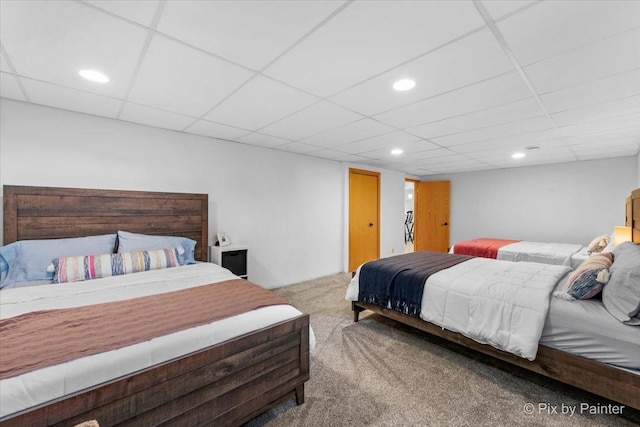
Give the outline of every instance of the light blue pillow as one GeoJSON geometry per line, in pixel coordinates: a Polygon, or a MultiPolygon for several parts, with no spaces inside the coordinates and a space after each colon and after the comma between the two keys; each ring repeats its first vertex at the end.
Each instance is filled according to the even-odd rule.
{"type": "Polygon", "coordinates": [[[8,283],[4,283],[8,276],[11,272],[15,263],[17,247],[17,242],[16,242],[0,247],[0,288],[8,285],[8,283]]]}
{"type": "Polygon", "coordinates": [[[117,234],[104,235],[63,239],[31,240],[22,240],[3,247],[2,255],[9,267],[7,277],[2,282],[2,287],[18,282],[30,282],[44,280],[52,281],[53,277],[53,271],[48,272],[46,267],[56,258],[70,256],[113,253],[117,234]],[[13,263],[4,254],[10,254],[13,249],[15,256],[13,263]],[[12,248],[5,250],[8,246],[12,248]]]}
{"type": "Polygon", "coordinates": [[[197,242],[189,238],[176,236],[160,236],[139,234],[123,231],[118,231],[118,253],[125,252],[145,251],[170,248],[178,248],[178,258],[180,265],[192,264],[196,264],[195,255],[195,247],[197,242]],[[184,251],[180,250],[181,247],[184,251]]]}

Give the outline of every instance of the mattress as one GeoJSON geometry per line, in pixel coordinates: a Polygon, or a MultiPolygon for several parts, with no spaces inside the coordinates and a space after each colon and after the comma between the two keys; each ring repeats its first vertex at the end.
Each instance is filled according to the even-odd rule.
{"type": "MultiPolygon", "coordinates": [[[[607,311],[600,299],[570,301],[562,298],[552,297],[549,311],[542,333],[540,344],[590,359],[620,367],[637,370],[640,375],[640,327],[626,325],[620,322],[607,311]]],[[[562,282],[557,289],[562,289],[566,286],[562,282]]]]}
{"type": "MultiPolygon", "coordinates": [[[[259,309],[122,348],[73,360],[6,379],[0,381],[0,417],[58,398],[149,367],[301,315],[300,311],[290,305],[277,305],[259,309]]],[[[197,264],[100,279],[84,282],[5,289],[0,294],[0,318],[9,318],[31,311],[75,307],[103,302],[121,301],[126,299],[178,290],[238,278],[229,271],[211,263],[197,263],[197,264]]],[[[311,350],[316,345],[313,332],[310,328],[309,335],[311,350]]]]}

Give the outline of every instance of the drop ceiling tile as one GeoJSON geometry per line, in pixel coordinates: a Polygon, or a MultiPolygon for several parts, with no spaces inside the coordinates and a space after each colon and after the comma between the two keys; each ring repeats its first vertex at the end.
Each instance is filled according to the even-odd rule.
{"type": "Polygon", "coordinates": [[[437,121],[416,127],[407,129],[410,132],[425,138],[431,138],[463,132],[522,120],[543,115],[543,113],[538,104],[533,98],[523,100],[455,117],[437,121]]]}
{"type": "Polygon", "coordinates": [[[486,162],[490,162],[496,159],[508,159],[516,161],[520,159],[512,159],[511,156],[516,152],[525,152],[527,155],[561,147],[567,147],[566,143],[561,139],[554,139],[552,140],[546,140],[528,145],[524,145],[517,142],[494,140],[485,141],[477,143],[461,145],[454,147],[454,150],[475,159],[486,162]]]}
{"type": "Polygon", "coordinates": [[[215,123],[201,119],[185,130],[185,132],[215,138],[229,140],[233,140],[248,134],[249,131],[228,126],[221,124],[215,123]]]}
{"type": "Polygon", "coordinates": [[[496,167],[485,163],[473,161],[468,161],[466,162],[456,163],[452,163],[436,165],[432,167],[435,173],[459,173],[476,171],[485,170],[495,169],[496,167]]]}
{"type": "Polygon", "coordinates": [[[209,120],[251,130],[256,130],[268,125],[318,101],[317,98],[268,78],[256,76],[232,95],[205,117],[209,120]]]}
{"type": "Polygon", "coordinates": [[[298,142],[289,142],[291,143],[286,143],[282,145],[273,148],[278,150],[290,152],[294,153],[305,154],[310,153],[315,151],[319,151],[319,148],[314,146],[298,142]]]}
{"type": "Polygon", "coordinates": [[[0,17],[2,32],[2,42],[16,71],[19,75],[99,94],[118,98],[122,98],[126,92],[130,81],[147,32],[137,26],[112,17],[78,2],[70,1],[2,1],[0,17]],[[109,76],[110,82],[106,84],[93,83],[84,79],[78,75],[78,71],[85,68],[95,69],[109,76]]]}
{"type": "Polygon", "coordinates": [[[26,100],[18,84],[14,75],[8,73],[0,72],[0,97],[5,98],[13,99],[21,101],[26,101],[26,100]]]}
{"type": "MultiPolygon", "coordinates": [[[[394,147],[398,145],[414,142],[419,140],[419,138],[404,132],[398,131],[394,132],[339,146],[340,151],[344,151],[353,154],[359,154],[381,149],[386,149],[390,150],[394,147]]],[[[437,146],[430,143],[426,143],[432,148],[436,148],[437,146]]]]}
{"type": "Polygon", "coordinates": [[[600,79],[617,74],[640,68],[640,29],[638,29],[595,43],[523,68],[538,94],[544,94],[564,88],[600,79]]]}
{"type": "Polygon", "coordinates": [[[553,114],[552,117],[555,123],[559,126],[569,125],[603,118],[621,116],[633,113],[640,113],[640,95],[636,95],[607,102],[553,114]]]}
{"type": "Polygon", "coordinates": [[[413,154],[412,157],[417,160],[427,159],[431,159],[444,156],[448,156],[458,154],[449,149],[443,148],[434,148],[428,150],[413,154]]]}
{"type": "Polygon", "coordinates": [[[329,15],[343,3],[339,1],[194,1],[170,1],[167,6],[158,26],[158,30],[195,46],[256,70],[261,68],[280,54],[329,15]]]}
{"type": "Polygon", "coordinates": [[[608,147],[606,149],[600,148],[595,148],[588,150],[576,150],[576,155],[579,160],[587,160],[607,158],[632,156],[637,155],[640,151],[640,143],[635,143],[622,146],[608,147]]]}
{"type": "Polygon", "coordinates": [[[521,134],[525,134],[530,132],[547,129],[553,126],[546,116],[543,116],[512,123],[464,132],[456,134],[432,139],[432,141],[440,145],[448,147],[467,143],[521,134]]]}
{"type": "Polygon", "coordinates": [[[589,122],[576,124],[572,125],[562,126],[557,129],[557,135],[567,137],[572,136],[587,135],[599,133],[607,133],[615,131],[620,132],[637,128],[639,127],[640,119],[640,114],[631,114],[623,116],[610,118],[597,119],[589,122]]]}
{"type": "Polygon", "coordinates": [[[263,134],[254,132],[235,139],[235,141],[252,145],[260,146],[265,147],[273,147],[287,143],[292,142],[285,139],[273,137],[273,136],[263,134]]]}
{"type": "Polygon", "coordinates": [[[316,157],[343,162],[350,162],[357,163],[366,160],[370,160],[369,158],[357,155],[350,154],[335,150],[329,149],[322,150],[313,152],[313,156],[316,157]]]}
{"type": "Polygon", "coordinates": [[[83,1],[114,14],[139,23],[145,26],[150,26],[159,2],[158,0],[85,0],[83,1]]]}
{"type": "Polygon", "coordinates": [[[424,158],[419,161],[420,167],[427,166],[436,167],[433,165],[456,163],[464,163],[472,160],[467,156],[459,154],[449,154],[445,155],[436,157],[424,158]]]}
{"type": "Polygon", "coordinates": [[[491,79],[449,92],[384,113],[375,116],[376,119],[394,126],[405,128],[431,122],[472,112],[526,98],[532,96],[516,72],[511,72],[491,79]]]}
{"type": "Polygon", "coordinates": [[[358,85],[332,98],[335,102],[367,115],[373,115],[429,97],[487,79],[512,70],[513,66],[492,34],[487,28],[445,46],[417,59],[358,85]],[[403,78],[412,78],[417,84],[411,91],[399,92],[392,88],[393,82],[403,78]]]}
{"type": "Polygon", "coordinates": [[[564,146],[558,146],[527,152],[526,157],[519,159],[514,159],[510,157],[511,153],[493,161],[490,163],[499,167],[515,167],[557,163],[576,161],[577,158],[569,148],[564,146]]]}
{"type": "Polygon", "coordinates": [[[124,107],[119,118],[123,120],[147,125],[162,128],[181,131],[189,125],[194,122],[195,118],[180,115],[136,104],[128,103],[124,107]]]}
{"type": "Polygon", "coordinates": [[[567,136],[564,132],[556,128],[549,128],[516,135],[511,135],[488,139],[481,141],[475,141],[450,147],[451,150],[463,153],[467,153],[489,149],[502,147],[509,150],[516,149],[521,149],[530,146],[540,146],[547,143],[555,144],[557,140],[567,136]]]}
{"type": "Polygon", "coordinates": [[[485,24],[472,3],[467,1],[445,2],[387,1],[364,1],[352,3],[266,70],[267,74],[293,85],[322,96],[331,95],[454,39],[485,24]]]}
{"type": "Polygon", "coordinates": [[[360,140],[387,133],[394,131],[396,129],[371,119],[365,118],[356,121],[320,134],[303,139],[302,142],[321,147],[336,147],[360,140]]]}
{"type": "Polygon", "coordinates": [[[640,1],[615,1],[611,0],[573,1],[564,0],[562,1],[545,1],[512,16],[498,23],[498,28],[515,54],[521,65],[525,66],[572,50],[640,26],[640,1]]]}
{"type": "Polygon", "coordinates": [[[162,36],[156,35],[150,45],[130,95],[129,99],[134,102],[165,110],[192,116],[201,116],[246,81],[252,75],[248,71],[181,44],[162,36]]]}
{"type": "Polygon", "coordinates": [[[363,159],[358,162],[358,164],[359,164],[372,167],[381,168],[392,170],[393,170],[390,164],[390,162],[384,160],[378,159],[363,158],[363,159]]]}
{"type": "Polygon", "coordinates": [[[589,144],[602,146],[612,144],[616,144],[620,143],[624,144],[630,142],[636,142],[640,141],[640,123],[638,127],[624,130],[586,135],[573,136],[562,138],[564,144],[572,147],[578,145],[589,144]]]}
{"type": "Polygon", "coordinates": [[[536,3],[536,0],[482,0],[481,2],[485,7],[488,11],[493,19],[497,21],[501,18],[508,14],[511,14],[521,9],[536,3]]]}
{"type": "Polygon", "coordinates": [[[575,154],[593,154],[611,152],[620,149],[627,149],[630,147],[640,148],[640,139],[636,137],[634,138],[629,137],[625,138],[603,141],[595,141],[584,143],[567,145],[575,154]]]}
{"type": "Polygon", "coordinates": [[[627,72],[552,92],[541,96],[541,100],[550,113],[554,113],[587,106],[626,97],[631,95],[640,94],[640,68],[632,71],[627,72]]]}
{"type": "MultiPolygon", "coordinates": [[[[420,140],[420,141],[407,142],[403,143],[398,143],[391,146],[361,153],[362,156],[365,156],[378,159],[383,159],[397,162],[401,162],[409,158],[413,159],[418,154],[424,153],[433,150],[434,146],[432,143],[420,140]],[[397,148],[402,149],[403,153],[399,155],[395,155],[391,154],[391,150],[397,148]]],[[[420,156],[422,158],[426,157],[420,156]]]]}
{"type": "Polygon", "coordinates": [[[73,111],[107,117],[115,118],[120,108],[122,101],[116,99],[51,84],[34,80],[23,78],[21,80],[27,94],[32,103],[73,111]]]}
{"type": "Polygon", "coordinates": [[[291,140],[297,140],[317,134],[362,118],[362,116],[326,101],[322,101],[283,119],[260,130],[263,133],[291,140]]]}

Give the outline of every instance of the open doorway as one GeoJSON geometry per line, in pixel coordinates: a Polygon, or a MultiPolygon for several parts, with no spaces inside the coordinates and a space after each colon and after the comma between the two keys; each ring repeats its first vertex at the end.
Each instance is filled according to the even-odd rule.
{"type": "Polygon", "coordinates": [[[405,244],[404,249],[404,253],[409,253],[414,252],[414,212],[415,190],[416,180],[407,179],[405,180],[404,201],[404,210],[405,214],[404,219],[404,240],[405,244]]]}

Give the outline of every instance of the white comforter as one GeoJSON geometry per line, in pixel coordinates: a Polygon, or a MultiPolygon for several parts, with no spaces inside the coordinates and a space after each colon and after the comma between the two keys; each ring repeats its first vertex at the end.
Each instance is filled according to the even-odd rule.
{"type": "MultiPolygon", "coordinates": [[[[534,242],[526,241],[522,241],[503,246],[498,250],[497,259],[499,260],[519,262],[521,261],[536,262],[547,264],[569,266],[573,268],[577,267],[572,261],[572,257],[577,254],[583,249],[583,245],[560,243],[534,242]]],[[[577,265],[584,259],[580,258],[577,265]]]]}
{"type": "MultiPolygon", "coordinates": [[[[525,262],[515,263],[483,258],[474,258],[432,275],[426,280],[421,308],[421,318],[447,329],[458,332],[481,343],[485,343],[533,361],[537,352],[538,344],[547,314],[552,291],[558,282],[570,271],[569,267],[525,262]]],[[[346,300],[357,301],[359,286],[359,269],[347,289],[346,300]]]]}
{"type": "MultiPolygon", "coordinates": [[[[73,360],[6,379],[0,381],[0,417],[4,416],[154,365],[300,315],[300,311],[290,305],[276,305],[262,308],[238,315],[115,350],[73,360]]],[[[74,307],[104,302],[118,301],[238,278],[229,271],[211,263],[198,264],[73,283],[6,289],[0,292],[0,319],[10,318],[30,311],[74,307]]],[[[315,347],[314,332],[310,329],[310,349],[315,347]]]]}

